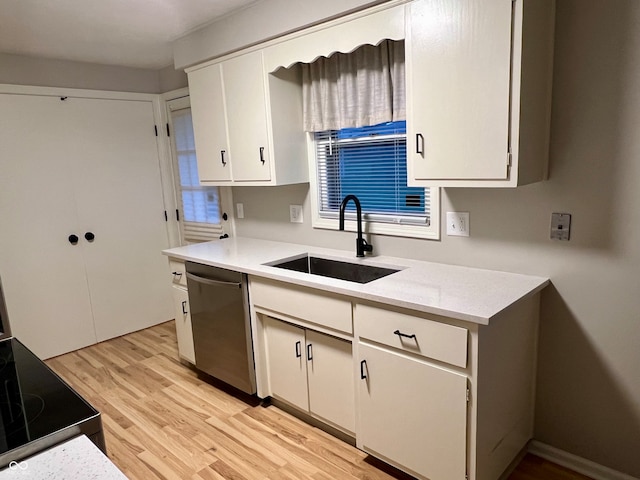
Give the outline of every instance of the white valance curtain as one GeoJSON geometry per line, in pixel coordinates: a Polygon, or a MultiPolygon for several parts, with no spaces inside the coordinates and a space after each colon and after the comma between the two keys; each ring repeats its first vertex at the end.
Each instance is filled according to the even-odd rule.
{"type": "Polygon", "coordinates": [[[351,53],[336,53],[327,58],[321,57],[309,64],[302,64],[303,89],[304,129],[309,132],[323,131],[380,124],[386,122],[406,119],[405,102],[404,41],[385,40],[376,46],[363,45],[351,53]]]}

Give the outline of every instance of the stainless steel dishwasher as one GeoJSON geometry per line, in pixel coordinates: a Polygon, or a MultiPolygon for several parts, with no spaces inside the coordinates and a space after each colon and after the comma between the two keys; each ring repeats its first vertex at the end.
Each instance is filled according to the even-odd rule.
{"type": "Polygon", "coordinates": [[[186,271],[194,344],[196,368],[214,377],[247,393],[252,394],[256,392],[255,371],[250,325],[247,281],[246,274],[186,261],[186,271]]]}

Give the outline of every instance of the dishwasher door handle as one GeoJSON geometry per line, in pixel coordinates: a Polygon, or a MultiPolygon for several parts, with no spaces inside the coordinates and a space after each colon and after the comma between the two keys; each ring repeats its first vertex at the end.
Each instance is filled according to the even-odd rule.
{"type": "Polygon", "coordinates": [[[241,288],[242,284],[241,282],[230,282],[224,281],[214,280],[196,275],[187,272],[186,274],[187,278],[192,280],[196,282],[212,286],[232,287],[241,288]]]}

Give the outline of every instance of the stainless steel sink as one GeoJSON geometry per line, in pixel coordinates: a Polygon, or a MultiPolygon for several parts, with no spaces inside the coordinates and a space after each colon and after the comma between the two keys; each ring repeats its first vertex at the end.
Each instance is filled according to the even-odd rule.
{"type": "Polygon", "coordinates": [[[279,268],[343,280],[364,284],[400,271],[397,269],[360,264],[346,262],[307,255],[293,259],[289,259],[277,261],[267,265],[279,268]]]}

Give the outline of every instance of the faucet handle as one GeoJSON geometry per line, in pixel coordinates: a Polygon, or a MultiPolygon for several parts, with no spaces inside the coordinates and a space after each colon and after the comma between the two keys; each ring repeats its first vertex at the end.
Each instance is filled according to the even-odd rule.
{"type": "Polygon", "coordinates": [[[361,238],[361,247],[363,252],[372,252],[373,250],[373,246],[370,244],[363,238],[362,240],[361,238]]]}

